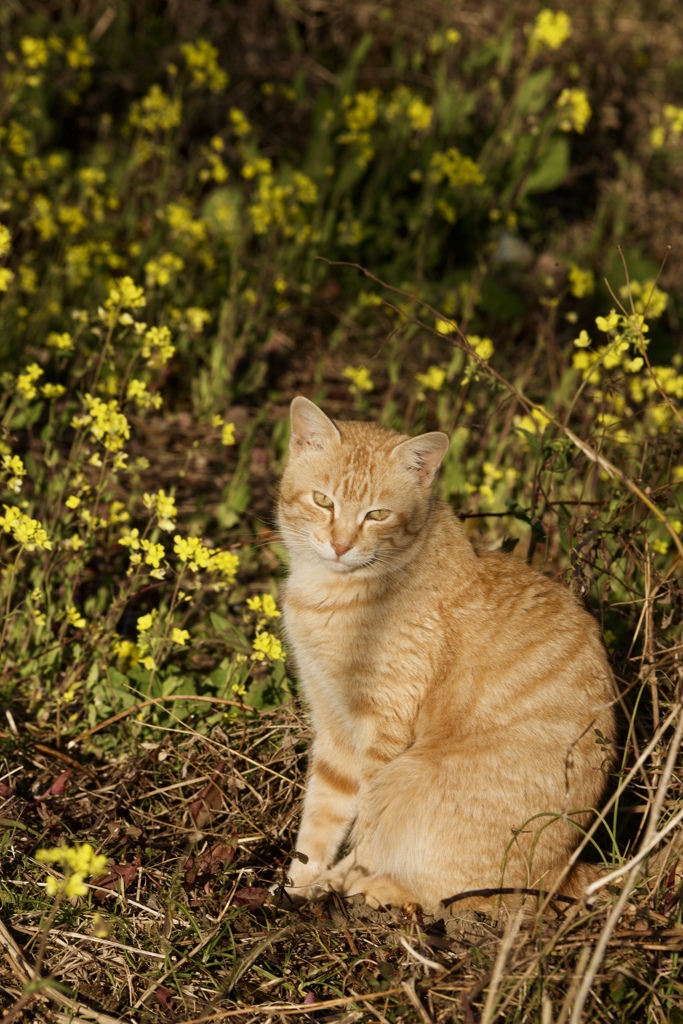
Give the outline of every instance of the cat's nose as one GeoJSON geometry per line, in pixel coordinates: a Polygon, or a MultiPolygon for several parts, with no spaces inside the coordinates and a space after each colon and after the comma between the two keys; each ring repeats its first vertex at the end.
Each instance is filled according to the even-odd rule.
{"type": "Polygon", "coordinates": [[[340,557],[351,549],[351,545],[340,543],[334,543],[333,541],[332,545],[333,549],[338,557],[340,557]]]}

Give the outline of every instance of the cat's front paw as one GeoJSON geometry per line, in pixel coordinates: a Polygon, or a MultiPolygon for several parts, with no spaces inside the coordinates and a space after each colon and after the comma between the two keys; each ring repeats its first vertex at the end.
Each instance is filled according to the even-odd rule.
{"type": "Polygon", "coordinates": [[[305,863],[297,858],[294,858],[289,866],[287,874],[288,881],[284,888],[291,900],[299,901],[319,898],[327,891],[324,886],[317,885],[326,868],[323,864],[309,860],[305,863]]]}

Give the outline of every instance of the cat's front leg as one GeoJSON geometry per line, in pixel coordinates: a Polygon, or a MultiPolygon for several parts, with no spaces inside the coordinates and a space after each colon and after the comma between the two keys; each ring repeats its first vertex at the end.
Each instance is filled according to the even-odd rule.
{"type": "Polygon", "coordinates": [[[353,770],[351,757],[330,756],[330,751],[319,752],[319,744],[312,752],[312,761],[305,794],[302,820],[296,845],[297,853],[304,856],[293,858],[288,871],[290,883],[287,887],[288,894],[294,898],[311,898],[318,894],[315,884],[320,875],[326,872],[334,861],[341,845],[357,813],[359,781],[353,770]]]}

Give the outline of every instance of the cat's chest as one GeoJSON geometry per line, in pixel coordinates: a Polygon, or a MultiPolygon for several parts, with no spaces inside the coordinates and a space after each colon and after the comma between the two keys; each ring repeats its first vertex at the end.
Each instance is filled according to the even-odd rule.
{"type": "Polygon", "coordinates": [[[287,638],[294,651],[298,673],[308,699],[313,704],[335,706],[340,713],[361,714],[367,709],[395,716],[398,701],[406,708],[419,702],[421,693],[434,675],[436,654],[439,643],[439,630],[426,614],[412,617],[402,616],[392,602],[360,602],[350,607],[314,607],[290,600],[285,602],[285,622],[287,638]]]}

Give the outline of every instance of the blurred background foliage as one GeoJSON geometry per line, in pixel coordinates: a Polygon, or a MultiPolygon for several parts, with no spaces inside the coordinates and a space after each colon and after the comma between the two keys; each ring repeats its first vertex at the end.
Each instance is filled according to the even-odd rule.
{"type": "MultiPolygon", "coordinates": [[[[530,2],[264,2],[8,2],[0,13],[0,359],[3,387],[5,680],[30,681],[30,705],[51,722],[68,693],[72,726],[101,719],[125,700],[179,690],[245,696],[259,675],[274,702],[290,694],[281,655],[265,619],[243,602],[277,592],[283,554],[271,532],[276,479],[287,447],[286,404],[297,391],[321,401],[332,414],[371,416],[398,430],[445,429],[453,439],[439,486],[481,542],[514,551],[567,578],[601,615],[610,647],[628,660],[643,638],[633,639],[644,591],[656,592],[667,627],[680,611],[675,538],[681,527],[680,233],[683,226],[683,27],[673,2],[571,2],[549,9],[530,2]],[[571,440],[567,427],[650,497],[649,506],[571,440]]],[[[650,657],[665,637],[649,632],[650,657]]]]}

